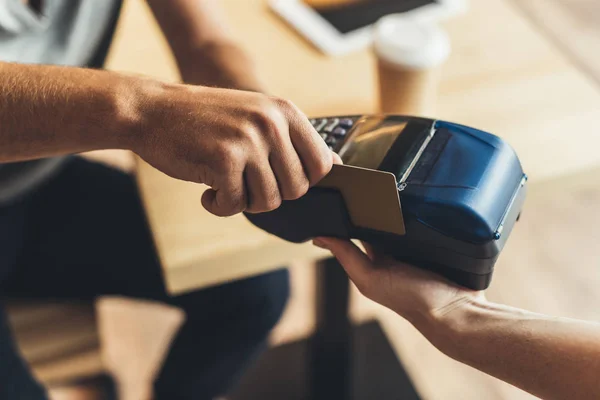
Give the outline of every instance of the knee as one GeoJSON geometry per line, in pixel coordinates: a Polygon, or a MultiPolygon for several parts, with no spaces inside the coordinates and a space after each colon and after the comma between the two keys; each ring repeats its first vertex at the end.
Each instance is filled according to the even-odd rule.
{"type": "Polygon", "coordinates": [[[248,309],[248,313],[251,315],[257,330],[261,332],[266,333],[272,329],[279,321],[285,309],[290,293],[289,273],[287,269],[283,269],[249,279],[246,283],[245,298],[248,309]]]}
{"type": "Polygon", "coordinates": [[[186,311],[189,322],[193,325],[203,326],[207,319],[216,317],[224,319],[224,323],[234,329],[251,330],[259,336],[267,334],[278,322],[285,309],[290,293],[289,273],[287,269],[283,269],[222,285],[179,297],[176,303],[186,311]]]}
{"type": "Polygon", "coordinates": [[[276,325],[285,310],[290,294],[290,283],[289,272],[286,268],[257,278],[260,279],[264,279],[265,299],[262,305],[263,322],[266,328],[270,330],[276,325]]]}

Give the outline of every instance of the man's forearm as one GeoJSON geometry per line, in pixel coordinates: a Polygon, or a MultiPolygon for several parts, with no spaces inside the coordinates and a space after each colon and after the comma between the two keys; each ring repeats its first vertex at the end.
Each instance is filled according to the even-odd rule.
{"type": "Polygon", "coordinates": [[[262,92],[266,91],[265,84],[260,78],[252,58],[238,44],[231,42],[206,43],[203,47],[178,56],[178,62],[183,81],[187,83],[226,88],[262,92]]]}
{"type": "Polygon", "coordinates": [[[535,395],[545,399],[600,399],[600,324],[557,318],[553,318],[509,307],[481,301],[471,301],[445,315],[438,315],[437,329],[423,329],[423,331],[440,350],[455,359],[512,384],[535,395]]]}
{"type": "Polygon", "coordinates": [[[135,97],[137,78],[130,78],[114,73],[76,68],[49,66],[28,65],[0,62],[0,162],[10,162],[106,148],[126,148],[135,132],[137,113],[135,97]]]}
{"type": "Polygon", "coordinates": [[[264,91],[264,84],[260,78],[254,63],[249,54],[237,45],[227,29],[221,10],[219,2],[214,0],[173,0],[168,2],[160,0],[147,0],[167,39],[177,61],[183,80],[187,83],[245,90],[264,91]]]}

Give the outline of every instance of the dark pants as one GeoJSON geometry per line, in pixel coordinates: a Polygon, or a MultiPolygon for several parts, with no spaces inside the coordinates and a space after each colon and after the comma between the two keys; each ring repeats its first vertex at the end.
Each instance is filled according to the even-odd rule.
{"type": "MultiPolygon", "coordinates": [[[[158,399],[208,399],[224,393],[265,345],[266,336],[282,314],[289,292],[288,273],[284,270],[176,297],[170,297],[166,294],[158,261],[134,180],[125,173],[73,156],[59,174],[30,196],[10,206],[0,207],[0,296],[8,297],[78,299],[89,300],[106,293],[157,300],[181,307],[187,312],[187,321],[177,336],[155,386],[158,399]]],[[[15,349],[4,313],[0,308],[0,400],[20,399],[35,400],[46,398],[44,392],[34,380],[15,349]]]]}

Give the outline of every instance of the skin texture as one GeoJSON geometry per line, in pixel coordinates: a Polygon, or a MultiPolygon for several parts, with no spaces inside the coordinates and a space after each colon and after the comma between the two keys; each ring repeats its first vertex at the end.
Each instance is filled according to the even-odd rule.
{"type": "Polygon", "coordinates": [[[284,200],[298,198],[325,175],[339,158],[331,152],[300,110],[288,101],[259,93],[263,87],[250,59],[234,42],[224,27],[215,1],[176,0],[168,2],[154,0],[149,2],[176,56],[182,77],[189,85],[171,84],[114,73],[76,68],[0,63],[0,162],[11,162],[100,149],[128,149],[138,154],[149,163],[175,178],[210,185],[202,198],[202,204],[210,212],[219,216],[229,216],[243,211],[258,212],[273,210],[284,200]],[[229,88],[221,89],[200,84],[229,88]]]}
{"type": "MultiPolygon", "coordinates": [[[[281,200],[298,197],[330,170],[332,162],[340,162],[324,145],[299,111],[289,102],[261,94],[196,86],[170,84],[106,72],[71,68],[0,63],[0,163],[107,148],[123,148],[135,151],[152,164],[176,178],[209,184],[212,188],[203,197],[204,207],[218,215],[230,215],[243,210],[263,211],[275,208],[281,200]]],[[[363,294],[395,311],[408,320],[445,354],[546,399],[600,399],[600,384],[597,377],[600,366],[600,328],[598,324],[544,316],[488,302],[482,294],[454,286],[438,276],[392,260],[371,250],[367,256],[349,242],[323,238],[315,244],[331,249],[363,294]]],[[[249,56],[236,44],[227,30],[215,0],[147,0],[151,7],[176,57],[183,81],[191,84],[259,92],[266,90],[249,56]]]]}
{"type": "Polygon", "coordinates": [[[563,318],[555,318],[489,302],[485,298],[484,294],[457,286],[437,275],[393,260],[365,244],[366,254],[351,242],[332,238],[317,238],[313,244],[329,249],[342,265],[359,290],[367,297],[391,309],[412,323],[431,343],[448,356],[507,382],[543,399],[600,399],[600,324],[563,318]]]}
{"type": "Polygon", "coordinates": [[[266,92],[263,80],[249,55],[240,47],[236,43],[222,12],[217,0],[147,0],[164,33],[177,61],[183,81],[187,83],[236,89],[266,92]]]}

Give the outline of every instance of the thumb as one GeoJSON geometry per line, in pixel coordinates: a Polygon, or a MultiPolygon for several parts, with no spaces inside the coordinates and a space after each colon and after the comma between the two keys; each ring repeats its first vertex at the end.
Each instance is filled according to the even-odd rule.
{"type": "Polygon", "coordinates": [[[369,257],[358,248],[355,244],[348,240],[343,240],[332,238],[325,238],[321,237],[315,239],[313,242],[316,246],[324,248],[332,252],[333,254],[345,270],[351,279],[362,292],[371,279],[374,267],[369,257]]]}
{"type": "Polygon", "coordinates": [[[231,196],[223,190],[217,190],[210,188],[203,193],[201,200],[202,205],[206,210],[214,215],[221,217],[227,217],[244,211],[243,202],[241,201],[231,201],[231,196]]]}
{"type": "Polygon", "coordinates": [[[217,192],[213,189],[207,189],[202,195],[201,200],[202,206],[209,212],[214,215],[219,216],[225,216],[222,210],[219,209],[217,199],[217,192]]]}
{"type": "Polygon", "coordinates": [[[343,164],[343,162],[340,156],[336,153],[332,151],[333,163],[334,164],[343,164]]]}

